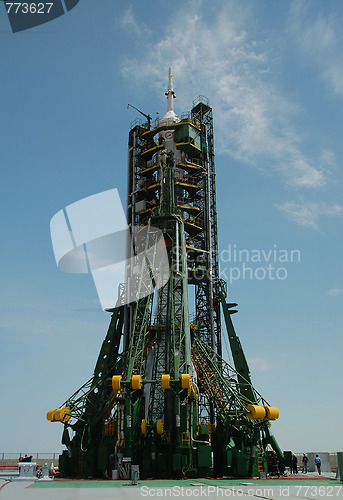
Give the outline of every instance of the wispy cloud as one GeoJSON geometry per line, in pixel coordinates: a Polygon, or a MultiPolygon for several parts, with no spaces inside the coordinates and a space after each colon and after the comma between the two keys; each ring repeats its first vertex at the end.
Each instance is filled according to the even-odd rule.
{"type": "Polygon", "coordinates": [[[333,296],[338,296],[343,295],[343,289],[335,288],[329,290],[328,289],[327,294],[333,296]]]}
{"type": "Polygon", "coordinates": [[[300,133],[293,125],[299,109],[296,103],[282,96],[274,82],[273,73],[278,55],[273,52],[273,44],[253,36],[254,31],[252,18],[247,10],[232,9],[229,4],[218,8],[217,13],[209,19],[203,15],[200,1],[189,1],[184,8],[175,11],[168,21],[168,28],[160,38],[144,45],[144,52],[137,57],[125,59],[121,67],[123,76],[137,87],[141,84],[153,86],[162,96],[166,85],[166,66],[172,65],[178,98],[177,107],[182,110],[193,100],[195,88],[208,96],[215,111],[216,143],[217,152],[227,154],[234,158],[259,168],[280,173],[289,185],[306,188],[319,188],[327,183],[325,168],[318,161],[308,157],[302,150],[299,137],[300,133]],[[182,88],[182,97],[178,96],[177,88],[182,88]]]}
{"type": "Polygon", "coordinates": [[[343,96],[343,61],[341,55],[341,50],[343,39],[341,27],[341,23],[327,5],[321,10],[317,7],[323,4],[317,4],[315,9],[313,3],[306,0],[294,0],[290,9],[289,24],[290,38],[295,45],[298,53],[300,52],[307,64],[316,69],[321,77],[337,95],[343,96]]]}
{"type": "Polygon", "coordinates": [[[116,25],[124,30],[129,32],[131,36],[141,38],[142,35],[146,36],[150,34],[149,28],[141,21],[138,22],[134,14],[132,5],[129,5],[125,11],[122,14],[116,21],[116,25]]]}
{"type": "Polygon", "coordinates": [[[270,370],[271,366],[269,362],[266,360],[262,358],[250,358],[249,356],[248,360],[249,366],[253,371],[260,372],[264,372],[270,370]]]}
{"type": "Polygon", "coordinates": [[[325,203],[320,203],[306,202],[300,203],[293,201],[292,201],[281,204],[274,205],[280,210],[287,214],[296,224],[313,228],[318,229],[317,220],[318,218],[323,216],[334,217],[343,215],[343,207],[337,204],[329,205],[325,203]]]}

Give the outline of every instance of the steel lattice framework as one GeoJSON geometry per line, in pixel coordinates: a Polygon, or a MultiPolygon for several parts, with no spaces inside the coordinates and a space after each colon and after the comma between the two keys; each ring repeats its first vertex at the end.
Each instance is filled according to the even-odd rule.
{"type": "Polygon", "coordinates": [[[283,455],[269,430],[270,421],[278,417],[278,410],[267,403],[252,385],[249,368],[231,319],[236,304],[226,303],[226,285],[219,277],[213,121],[212,109],[207,98],[200,96],[193,102],[191,111],[178,117],[173,110],[174,95],[170,70],[167,97],[168,108],[166,115],[152,123],[151,116],[140,112],[147,121],[137,120],[131,124],[128,145],[127,221],[130,235],[127,247],[126,282],[120,290],[107,335],[101,349],[93,377],[59,408],[48,413],[48,420],[64,422],[63,442],[67,447],[60,460],[60,471],[69,476],[101,476],[116,468],[120,477],[127,477],[133,464],[139,465],[143,477],[181,477],[185,475],[252,475],[267,469],[268,447],[276,451],[282,467],[283,455]],[[234,369],[222,357],[222,312],[234,363],[234,369]],[[162,265],[161,252],[163,246],[167,261],[167,268],[162,265]],[[193,295],[194,305],[188,302],[193,295]]]}

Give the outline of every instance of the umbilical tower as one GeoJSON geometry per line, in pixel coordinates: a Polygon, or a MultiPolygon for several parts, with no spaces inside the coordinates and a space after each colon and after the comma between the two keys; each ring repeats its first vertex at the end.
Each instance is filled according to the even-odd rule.
{"type": "Polygon", "coordinates": [[[74,477],[103,477],[116,470],[119,478],[128,478],[133,465],[139,466],[141,478],[221,476],[254,476],[268,468],[268,453],[276,450],[282,471],[283,455],[270,431],[270,422],[279,416],[277,408],[270,406],[252,386],[249,369],[240,341],[235,332],[231,318],[237,304],[227,302],[226,284],[219,277],[214,150],[213,115],[207,98],[200,96],[192,102],[192,110],[177,117],[173,109],[174,92],[170,67],[167,95],[167,113],[153,122],[150,116],[141,112],[145,120],[137,120],[130,126],[128,146],[128,174],[127,221],[132,241],[128,242],[128,256],[125,283],[120,287],[117,304],[111,311],[112,315],[106,338],[103,342],[92,378],[57,409],[48,412],[47,420],[64,423],[62,442],[67,448],[60,457],[60,470],[63,475],[74,477]],[[222,357],[222,335],[227,335],[234,366],[230,366],[222,357]]]}

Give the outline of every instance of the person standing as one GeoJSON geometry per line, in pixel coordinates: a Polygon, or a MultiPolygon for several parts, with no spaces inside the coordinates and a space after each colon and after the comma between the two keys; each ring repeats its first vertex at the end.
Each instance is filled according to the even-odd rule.
{"type": "Polygon", "coordinates": [[[318,454],[317,454],[315,458],[315,462],[318,472],[319,475],[321,475],[321,465],[322,461],[318,454]]]}
{"type": "Polygon", "coordinates": [[[297,465],[298,460],[295,454],[293,454],[292,457],[292,471],[294,474],[298,474],[298,470],[297,465]]]}
{"type": "Polygon", "coordinates": [[[279,460],[277,455],[275,451],[273,451],[273,452],[270,459],[271,471],[271,475],[276,475],[279,477],[280,477],[279,464],[279,460]]]}
{"type": "Polygon", "coordinates": [[[302,473],[307,473],[308,471],[308,458],[306,454],[304,453],[303,452],[302,463],[302,473]]]}

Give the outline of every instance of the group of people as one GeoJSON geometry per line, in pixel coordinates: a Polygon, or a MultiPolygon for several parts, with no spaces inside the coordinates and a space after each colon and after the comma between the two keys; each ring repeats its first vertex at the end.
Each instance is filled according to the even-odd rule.
{"type": "MultiPolygon", "coordinates": [[[[275,451],[271,454],[270,463],[272,471],[271,471],[273,475],[278,475],[280,478],[279,461],[278,457],[275,451]]],[[[292,454],[291,462],[290,467],[290,474],[298,474],[298,459],[296,455],[292,454]]],[[[303,453],[302,460],[302,472],[303,474],[308,472],[308,458],[306,454],[307,453],[303,453]]],[[[317,468],[318,474],[321,475],[321,465],[322,461],[319,455],[317,454],[314,460],[317,468]]]]}
{"type": "MultiPolygon", "coordinates": [[[[298,460],[294,453],[293,455],[292,453],[292,457],[290,470],[291,474],[298,474],[298,460]]],[[[308,472],[308,458],[306,454],[307,453],[303,453],[302,462],[302,472],[303,474],[308,472]]],[[[322,461],[318,454],[317,454],[314,460],[317,468],[318,474],[321,475],[321,465],[322,461]]]]}
{"type": "Polygon", "coordinates": [[[31,462],[33,457],[32,455],[28,456],[26,453],[25,457],[20,456],[19,458],[19,462],[31,462]]]}

